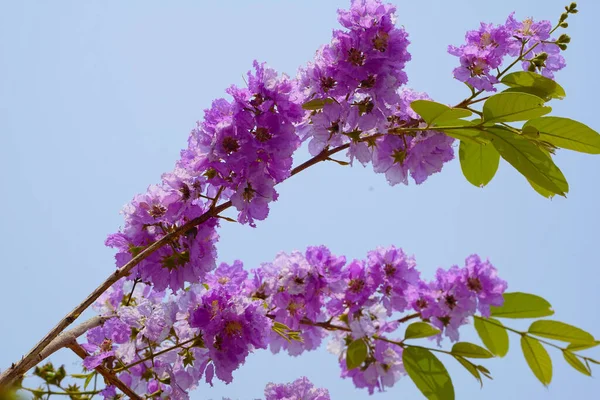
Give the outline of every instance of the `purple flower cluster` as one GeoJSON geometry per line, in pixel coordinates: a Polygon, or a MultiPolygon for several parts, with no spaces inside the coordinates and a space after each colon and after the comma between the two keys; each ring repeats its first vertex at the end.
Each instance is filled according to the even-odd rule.
{"type": "Polygon", "coordinates": [[[309,151],[314,156],[326,149],[347,144],[349,148],[348,155],[351,161],[356,159],[364,165],[373,162],[375,172],[385,173],[390,184],[406,183],[409,172],[417,183],[422,183],[430,174],[440,171],[443,163],[453,159],[452,139],[442,134],[422,130],[418,134],[403,132],[402,128],[419,128],[419,117],[410,110],[410,101],[427,97],[407,90],[398,91],[408,80],[403,69],[410,56],[406,49],[409,43],[405,30],[395,27],[395,7],[373,0],[354,0],[350,10],[338,10],[338,19],[345,30],[334,30],[332,43],[322,47],[317,53],[315,61],[300,71],[298,78],[298,89],[308,104],[316,105],[299,128],[299,133],[303,140],[309,140],[309,151]]]}
{"type": "Polygon", "coordinates": [[[397,102],[397,89],[408,81],[406,74],[403,70],[406,63],[411,58],[407,50],[408,42],[406,31],[395,27],[395,7],[377,0],[353,0],[350,10],[338,10],[338,20],[345,30],[334,30],[331,43],[323,46],[317,53],[314,61],[299,72],[298,85],[306,100],[329,99],[332,105],[335,100],[348,106],[363,100],[363,106],[343,107],[343,112],[352,115],[355,125],[371,125],[387,113],[386,106],[397,102]]]}
{"type": "Polygon", "coordinates": [[[348,370],[346,366],[346,359],[340,358],[340,366],[342,370],[342,377],[351,379],[357,388],[367,388],[371,395],[377,389],[383,392],[386,388],[391,388],[405,373],[402,361],[402,348],[396,345],[377,340],[373,345],[369,358],[364,367],[348,370]]]}
{"type": "MultiPolygon", "coordinates": [[[[370,251],[366,260],[355,260],[349,263],[343,271],[346,288],[339,304],[341,312],[328,314],[333,321],[342,321],[348,329],[349,333],[337,333],[328,349],[339,356],[343,377],[351,377],[356,387],[366,387],[371,394],[376,389],[382,390],[393,385],[403,373],[401,362],[401,347],[375,340],[370,349],[370,353],[361,368],[346,370],[345,346],[354,340],[361,339],[371,341],[376,336],[386,336],[398,329],[399,321],[390,318],[395,313],[408,311],[437,327],[452,341],[459,340],[458,329],[479,309],[482,315],[489,316],[489,307],[502,305],[502,295],[506,289],[506,282],[498,278],[496,269],[487,261],[483,262],[475,255],[468,258],[464,268],[454,266],[448,270],[438,269],[434,280],[428,282],[421,280],[413,259],[406,256],[402,250],[392,247],[370,251]]],[[[437,335],[438,343],[442,340],[442,335],[437,335]]]]}
{"type": "Polygon", "coordinates": [[[277,322],[284,324],[292,330],[301,330],[301,341],[288,341],[274,331],[271,336],[270,348],[275,354],[282,348],[295,357],[306,350],[313,350],[319,347],[325,334],[323,329],[313,326],[302,325],[302,321],[317,321],[325,319],[324,308],[326,299],[338,294],[343,290],[342,269],[346,262],[345,257],[336,257],[324,246],[309,248],[306,253],[306,258],[301,252],[295,252],[291,254],[280,253],[272,263],[266,263],[256,270],[252,271],[253,277],[246,282],[244,290],[250,297],[264,300],[269,306],[269,312],[277,322]]]}
{"type": "Polygon", "coordinates": [[[466,43],[460,47],[448,46],[448,52],[460,58],[460,66],[454,69],[454,77],[458,80],[468,84],[477,90],[495,91],[494,85],[498,82],[496,70],[502,65],[506,56],[517,57],[523,57],[523,69],[538,72],[549,78],[553,78],[553,72],[562,69],[566,64],[564,59],[560,54],[560,49],[555,39],[550,38],[552,25],[549,21],[542,21],[536,22],[529,18],[521,22],[515,19],[512,12],[504,25],[498,25],[482,23],[478,30],[468,31],[466,35],[466,43]],[[536,60],[543,53],[542,59],[536,60]]]}
{"type": "Polygon", "coordinates": [[[88,342],[82,346],[85,350],[92,354],[83,361],[83,366],[88,369],[92,369],[103,363],[113,363],[116,349],[115,344],[123,344],[128,342],[130,333],[129,327],[118,318],[111,318],[103,324],[103,326],[93,328],[88,331],[86,337],[88,342]]]}
{"type": "Polygon", "coordinates": [[[468,257],[464,268],[453,267],[448,270],[438,269],[435,280],[426,284],[420,283],[416,296],[412,297],[412,308],[420,314],[422,318],[427,319],[435,326],[441,330],[453,341],[457,341],[459,337],[458,328],[466,323],[470,317],[478,310],[482,315],[488,317],[490,312],[490,306],[500,306],[503,301],[503,294],[507,287],[507,283],[497,276],[497,270],[487,261],[482,261],[476,254],[468,257]]]}
{"type": "MultiPolygon", "coordinates": [[[[280,253],[273,260],[248,273],[239,260],[230,265],[223,263],[206,277],[205,282],[190,285],[169,295],[143,283],[119,280],[94,306],[102,315],[111,316],[102,326],[89,330],[85,347],[91,354],[83,363],[88,370],[102,364],[117,371],[119,378],[138,393],[167,398],[187,399],[187,393],[203,380],[212,385],[214,377],[227,383],[233,381],[233,374],[253,351],[269,347],[275,353],[284,350],[291,355],[317,349],[324,339],[330,335],[329,350],[339,357],[342,377],[350,378],[358,388],[367,388],[370,393],[390,387],[403,375],[402,347],[392,343],[401,324],[398,316],[406,312],[408,319],[421,319],[437,327],[453,341],[458,340],[458,328],[478,311],[485,316],[489,315],[490,306],[501,306],[506,285],[492,265],[475,255],[467,258],[465,268],[454,266],[447,270],[439,269],[432,281],[422,281],[414,260],[397,247],[378,248],[368,253],[365,259],[347,261],[345,257],[332,254],[326,246],[314,246],[304,252],[280,253]],[[347,345],[356,340],[364,340],[370,352],[360,368],[348,369],[346,365],[347,345]]],[[[266,391],[268,398],[328,398],[326,391],[314,389],[307,381],[302,379],[290,385],[269,385],[266,391]]]]}
{"type": "Polygon", "coordinates": [[[197,173],[207,176],[210,185],[223,191],[222,198],[228,197],[239,212],[238,222],[254,224],[254,220],[264,220],[268,214],[268,203],[277,199],[277,193],[273,187],[290,175],[293,154],[300,144],[293,124],[301,121],[303,112],[293,90],[293,82],[285,76],[279,77],[275,71],[255,62],[255,74],[248,73],[248,88],[238,88],[233,86],[226,91],[233,97],[232,103],[222,99],[214,101],[212,108],[208,110],[204,121],[192,132],[188,154],[192,162],[186,165],[197,173]]]}
{"type": "MultiPolygon", "coordinates": [[[[405,132],[400,135],[393,135],[389,134],[376,139],[371,156],[373,164],[373,168],[376,173],[384,173],[391,186],[400,183],[408,184],[409,173],[417,184],[421,184],[431,175],[441,171],[444,164],[454,158],[454,152],[452,146],[454,139],[439,132],[427,130],[409,133],[405,132]]],[[[417,114],[411,109],[410,104],[416,100],[431,100],[426,94],[404,89],[399,94],[399,102],[393,115],[388,118],[388,124],[387,128],[391,131],[420,126],[422,124],[417,114]]]]}
{"type": "MultiPolygon", "coordinates": [[[[561,48],[556,44],[557,40],[550,37],[552,28],[550,21],[544,20],[536,22],[530,17],[521,22],[514,19],[514,13],[510,13],[506,23],[507,27],[523,46],[523,53],[527,53],[527,55],[522,63],[523,70],[537,71],[549,78],[554,78],[554,72],[560,70],[566,66],[565,58],[560,54],[561,48]],[[542,54],[547,55],[538,66],[532,61],[542,54]]],[[[520,50],[519,45],[513,45],[509,53],[512,56],[518,56],[520,50]]]]}
{"type": "Polygon", "coordinates": [[[190,314],[189,320],[191,327],[201,329],[204,346],[208,349],[208,355],[211,361],[207,368],[212,376],[212,364],[217,378],[227,383],[233,380],[232,372],[240,366],[251,351],[255,349],[266,349],[271,331],[272,320],[266,317],[266,311],[261,302],[242,297],[222,287],[217,287],[204,294],[201,298],[201,302],[190,314]]]}
{"type": "MultiPolygon", "coordinates": [[[[293,153],[300,144],[293,125],[300,122],[303,114],[300,104],[295,98],[293,81],[262,64],[254,62],[255,73],[248,73],[248,88],[230,87],[227,92],[233,97],[232,101],[221,99],[214,101],[211,109],[206,111],[205,119],[190,135],[188,149],[183,151],[174,171],[163,175],[162,184],[150,186],[146,193],[136,196],[131,203],[124,207],[125,225],[120,232],[109,236],[106,245],[117,249],[117,267],[121,267],[145,247],[193,219],[201,216],[219,201],[230,200],[239,212],[237,221],[254,226],[254,221],[267,218],[269,202],[276,200],[277,196],[274,186],[290,175],[293,153]]],[[[158,290],[183,288],[185,282],[198,282],[215,267],[218,220],[212,218],[186,232],[148,257],[133,270],[132,277],[154,285],[158,290]]]]}
{"type": "Polygon", "coordinates": [[[265,389],[265,400],[330,400],[329,392],[325,389],[321,388],[315,388],[313,384],[306,377],[302,377],[291,383],[287,384],[279,384],[269,383],[265,389]]]}

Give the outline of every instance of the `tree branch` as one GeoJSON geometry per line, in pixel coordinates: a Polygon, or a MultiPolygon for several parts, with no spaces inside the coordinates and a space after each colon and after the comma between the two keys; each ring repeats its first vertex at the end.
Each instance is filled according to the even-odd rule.
{"type": "MultiPolygon", "coordinates": [[[[140,400],[144,400],[133,391],[119,379],[114,375],[113,375],[109,369],[102,365],[99,365],[94,369],[99,373],[105,378],[106,382],[116,387],[120,390],[131,399],[140,400]]],[[[65,346],[69,348],[79,356],[82,360],[89,356],[86,350],[84,349],[74,340],[65,346]]]]}
{"type": "MultiPolygon", "coordinates": [[[[230,200],[210,209],[200,216],[184,224],[147,247],[123,266],[112,274],[77,306],[69,313],[53,328],[19,361],[0,374],[0,388],[9,387],[30,368],[38,363],[40,353],[90,306],[104,292],[120,279],[128,275],[132,269],[153,253],[182,234],[212,218],[218,217],[220,213],[233,206],[230,200]]],[[[325,161],[332,155],[350,147],[350,142],[332,149],[326,148],[320,153],[295,168],[291,172],[290,177],[295,175],[320,162],[325,161]]],[[[382,135],[375,134],[359,139],[365,141],[382,135]]]]}
{"type": "Polygon", "coordinates": [[[95,316],[72,329],[68,331],[63,332],[48,344],[36,357],[23,367],[26,371],[32,368],[51,355],[62,348],[66,347],[80,336],[93,328],[101,325],[108,319],[112,318],[112,316],[95,316]]]}

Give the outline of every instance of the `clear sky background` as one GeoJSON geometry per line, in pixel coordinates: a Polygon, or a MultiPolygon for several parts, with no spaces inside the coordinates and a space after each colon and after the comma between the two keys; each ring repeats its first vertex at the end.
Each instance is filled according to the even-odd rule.
{"type": "MultiPolygon", "coordinates": [[[[190,130],[214,98],[223,96],[226,86],[239,83],[255,58],[293,76],[321,44],[328,42],[336,22],[336,8],[347,7],[350,1],[278,1],[274,0],[220,1],[5,1],[0,1],[0,163],[2,179],[0,202],[0,368],[4,369],[23,354],[64,315],[114,270],[113,252],[103,246],[104,238],[121,225],[120,207],[173,167],[190,130]]],[[[600,336],[598,250],[600,157],[563,151],[555,158],[572,185],[567,199],[546,200],[532,191],[526,181],[504,162],[492,183],[484,189],[474,188],[462,177],[457,159],[422,185],[388,187],[384,177],[366,169],[321,164],[279,186],[280,200],[273,205],[270,217],[255,228],[226,224],[220,231],[219,260],[242,259],[248,268],[272,259],[278,251],[304,249],[307,245],[326,244],[336,253],[359,258],[378,245],[396,244],[415,256],[424,276],[431,277],[436,267],[460,264],[473,252],[489,257],[509,284],[509,290],[536,293],[552,301],[556,319],[577,325],[600,336]]],[[[520,18],[557,19],[566,0],[495,1],[393,0],[398,7],[399,22],[410,32],[412,60],[408,66],[409,85],[444,103],[456,103],[468,94],[465,87],[451,78],[457,59],[446,53],[447,44],[463,44],[465,30],[477,28],[479,21],[502,23],[512,10],[520,18]]],[[[509,356],[484,362],[495,377],[480,390],[476,381],[453,360],[443,359],[452,374],[458,399],[538,399],[597,398],[600,384],[569,368],[557,351],[550,351],[556,366],[551,386],[546,390],[527,368],[516,336],[512,335],[509,356]]],[[[268,381],[285,382],[306,374],[316,385],[329,388],[333,399],[364,399],[368,392],[354,389],[350,380],[341,380],[336,358],[324,349],[295,358],[261,351],[249,357],[231,385],[199,386],[192,399],[259,398],[268,381]]],[[[572,42],[565,55],[569,67],[557,76],[567,92],[567,100],[552,103],[554,114],[577,119],[600,131],[598,116],[598,29],[599,2],[592,0],[579,1],[580,13],[569,19],[572,42]]],[[[378,399],[421,398],[408,377],[387,392],[373,396],[378,399]]],[[[51,358],[77,373],[76,360],[66,351],[51,358]]],[[[463,339],[478,341],[465,326],[463,339]]],[[[306,158],[306,152],[299,152],[296,163],[306,158]]]]}

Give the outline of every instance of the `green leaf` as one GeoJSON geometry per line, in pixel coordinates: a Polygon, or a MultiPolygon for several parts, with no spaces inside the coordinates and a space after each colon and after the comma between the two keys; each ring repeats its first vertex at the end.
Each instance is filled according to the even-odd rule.
{"type": "Polygon", "coordinates": [[[429,124],[431,124],[435,122],[440,123],[444,121],[449,121],[471,116],[472,112],[468,110],[460,108],[451,108],[443,104],[427,100],[416,100],[411,103],[411,108],[418,114],[429,124]]]}
{"type": "Polygon", "coordinates": [[[485,376],[489,379],[493,379],[489,370],[483,366],[481,365],[476,365],[477,369],[485,376]]]}
{"type": "Polygon", "coordinates": [[[480,338],[489,351],[496,356],[503,357],[508,353],[509,347],[509,339],[507,331],[503,327],[502,323],[496,319],[475,317],[474,320],[474,326],[480,338]]]}
{"type": "Polygon", "coordinates": [[[533,338],[526,336],[522,336],[521,343],[523,354],[530,368],[536,377],[546,386],[551,383],[552,375],[552,363],[549,355],[545,348],[541,345],[539,341],[533,338]]]}
{"type": "Polygon", "coordinates": [[[433,336],[442,332],[440,330],[427,323],[423,322],[415,322],[408,326],[405,332],[405,339],[409,339],[424,338],[433,336]]]}
{"type": "Polygon", "coordinates": [[[494,176],[498,168],[500,159],[500,155],[493,145],[489,144],[475,143],[461,140],[459,148],[459,157],[462,171],[466,179],[475,186],[482,187],[488,184],[494,176]]]}
{"type": "Polygon", "coordinates": [[[85,380],[84,385],[84,390],[86,390],[88,386],[92,380],[92,379],[94,375],[93,373],[90,373],[85,380]]]}
{"type": "Polygon", "coordinates": [[[595,339],[591,334],[579,328],[562,322],[549,320],[540,320],[532,323],[528,330],[528,332],[534,335],[570,343],[595,344],[595,339]]]}
{"type": "Polygon", "coordinates": [[[567,346],[567,349],[571,351],[579,351],[589,349],[597,346],[600,345],[600,341],[597,340],[593,342],[595,343],[572,343],[567,346]]]}
{"type": "Polygon", "coordinates": [[[539,140],[547,142],[555,146],[584,153],[595,154],[600,154],[600,134],[584,124],[567,118],[549,116],[538,118],[528,121],[522,128],[535,128],[539,133],[539,140]]]}
{"type": "Polygon", "coordinates": [[[493,354],[484,348],[472,343],[466,342],[456,342],[453,346],[451,351],[453,355],[458,355],[463,357],[472,358],[493,358],[494,356],[493,354]]]}
{"type": "Polygon", "coordinates": [[[78,379],[82,379],[86,378],[90,375],[91,375],[95,374],[93,372],[90,374],[70,374],[71,377],[78,379]]]}
{"type": "Polygon", "coordinates": [[[535,318],[549,316],[555,314],[550,303],[541,297],[534,295],[520,292],[504,293],[504,304],[499,307],[491,306],[491,316],[502,318],[535,318]]]}
{"type": "Polygon", "coordinates": [[[546,198],[551,199],[556,195],[552,192],[543,188],[535,183],[528,179],[528,182],[535,191],[542,196],[546,198]]]}
{"type": "Polygon", "coordinates": [[[410,346],[404,349],[402,354],[404,368],[415,384],[428,400],[455,400],[454,388],[450,376],[441,361],[427,349],[410,346]]]}
{"type": "Polygon", "coordinates": [[[589,368],[574,354],[568,350],[564,350],[563,352],[563,356],[564,358],[567,362],[569,364],[575,369],[585,375],[590,376],[591,376],[591,372],[589,368]]]}
{"type": "Polygon", "coordinates": [[[478,380],[482,388],[483,386],[483,381],[481,377],[481,375],[476,365],[472,363],[464,358],[460,356],[455,355],[454,358],[470,373],[478,380]]]}
{"type": "Polygon", "coordinates": [[[312,111],[321,109],[323,108],[325,104],[329,104],[333,103],[333,100],[329,98],[325,98],[327,99],[315,99],[305,102],[302,106],[303,109],[312,111]]]}
{"type": "Polygon", "coordinates": [[[529,180],[543,188],[556,194],[565,196],[569,188],[566,179],[560,170],[548,155],[535,144],[526,138],[501,128],[489,128],[485,131],[491,133],[486,135],[491,141],[502,157],[529,180]]]}
{"type": "Polygon", "coordinates": [[[543,99],[533,95],[525,93],[516,93],[504,92],[492,96],[485,101],[483,108],[484,122],[488,123],[497,122],[508,122],[529,120],[546,114],[551,111],[551,107],[545,107],[543,99]]]}
{"type": "Polygon", "coordinates": [[[523,71],[511,73],[503,77],[502,81],[500,82],[510,87],[506,92],[513,91],[521,91],[532,94],[547,100],[554,98],[555,99],[563,99],[566,95],[564,89],[555,81],[533,72],[523,71]]]}
{"type": "Polygon", "coordinates": [[[346,362],[348,370],[350,370],[358,367],[364,362],[367,357],[368,353],[368,349],[367,345],[363,339],[357,339],[349,344],[346,355],[346,362]]]}

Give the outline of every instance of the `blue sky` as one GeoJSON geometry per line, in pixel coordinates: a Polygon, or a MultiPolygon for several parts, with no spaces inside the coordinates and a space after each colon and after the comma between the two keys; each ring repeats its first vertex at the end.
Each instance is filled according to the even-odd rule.
{"type": "MultiPolygon", "coordinates": [[[[17,1],[0,3],[0,164],[3,175],[0,234],[2,261],[0,284],[0,369],[21,357],[50,327],[113,271],[113,252],[102,245],[106,236],[121,226],[120,207],[172,167],[190,131],[212,99],[223,96],[225,87],[243,83],[242,77],[255,59],[265,61],[278,70],[292,75],[327,40],[336,24],[336,9],[349,5],[349,1],[290,1],[260,0],[207,2],[195,1],[138,1],[17,1]]],[[[248,268],[273,258],[276,253],[325,243],[336,253],[359,258],[378,245],[397,245],[414,255],[425,276],[431,276],[438,266],[450,267],[474,252],[491,259],[513,291],[534,292],[552,301],[557,319],[580,326],[600,336],[597,245],[600,214],[598,210],[600,157],[560,151],[556,159],[572,186],[568,199],[545,200],[530,189],[525,180],[503,162],[493,182],[483,190],[472,186],[462,177],[457,159],[422,185],[388,187],[384,177],[362,167],[348,168],[332,164],[317,166],[279,186],[280,200],[273,205],[270,217],[255,229],[227,223],[220,231],[219,256],[221,261],[243,260],[248,268]]],[[[400,23],[410,32],[412,60],[407,69],[410,87],[427,92],[439,102],[454,103],[465,97],[467,90],[450,76],[457,60],[446,53],[447,44],[462,44],[465,30],[477,28],[479,21],[502,23],[512,10],[519,18],[556,19],[562,11],[563,0],[447,1],[396,1],[400,23]]],[[[542,399],[589,398],[600,389],[599,381],[584,377],[567,366],[558,352],[550,352],[555,362],[554,380],[547,390],[529,372],[514,335],[507,358],[485,362],[495,377],[483,389],[452,360],[444,360],[451,372],[459,399],[542,399]]],[[[262,352],[249,357],[231,385],[199,386],[192,399],[258,398],[268,381],[285,382],[305,374],[318,385],[329,388],[333,399],[369,397],[340,378],[336,358],[323,350],[294,358],[262,352]]],[[[600,87],[595,71],[598,61],[597,1],[579,1],[580,13],[569,20],[572,43],[565,54],[568,66],[557,78],[567,91],[567,100],[553,104],[555,115],[577,119],[600,131],[596,97],[600,87]]],[[[402,379],[391,391],[373,396],[378,399],[420,398],[410,379],[402,379]]],[[[65,351],[52,359],[76,372],[75,359],[65,351]]],[[[467,327],[463,338],[477,341],[467,327]]],[[[307,157],[301,151],[297,163],[307,157]]]]}

